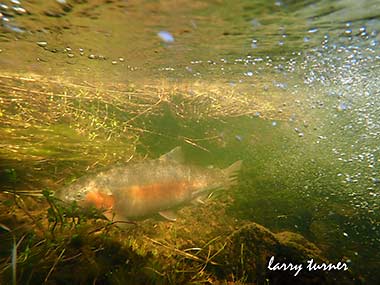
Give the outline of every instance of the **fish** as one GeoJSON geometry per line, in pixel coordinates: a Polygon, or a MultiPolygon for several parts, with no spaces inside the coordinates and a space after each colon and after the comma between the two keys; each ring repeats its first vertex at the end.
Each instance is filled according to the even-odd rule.
{"type": "Polygon", "coordinates": [[[172,211],[180,208],[189,203],[194,202],[203,203],[203,199],[216,191],[228,189],[238,184],[238,174],[243,162],[239,160],[224,169],[209,167],[202,167],[185,164],[182,148],[177,147],[155,160],[147,160],[123,166],[118,166],[89,177],[82,178],[60,191],[56,196],[60,199],[67,202],[77,201],[80,206],[87,207],[92,206],[105,212],[108,218],[112,217],[119,220],[126,220],[146,218],[157,213],[168,220],[176,221],[176,214],[172,211]]]}

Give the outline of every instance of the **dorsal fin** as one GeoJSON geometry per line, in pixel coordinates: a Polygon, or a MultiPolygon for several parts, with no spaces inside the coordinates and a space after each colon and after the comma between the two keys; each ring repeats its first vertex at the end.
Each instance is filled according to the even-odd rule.
{"type": "Polygon", "coordinates": [[[174,161],[178,163],[184,163],[184,157],[182,149],[179,145],[178,147],[176,147],[167,153],[160,156],[159,160],[164,161],[174,161]]]}

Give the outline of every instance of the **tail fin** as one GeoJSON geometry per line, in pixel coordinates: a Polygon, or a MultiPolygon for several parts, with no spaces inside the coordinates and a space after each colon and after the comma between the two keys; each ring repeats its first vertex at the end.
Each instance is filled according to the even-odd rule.
{"type": "Polygon", "coordinates": [[[241,168],[242,164],[242,160],[239,160],[232,164],[228,167],[224,169],[223,170],[224,173],[226,178],[226,185],[225,185],[227,189],[232,187],[236,185],[238,183],[237,179],[237,175],[241,168]]]}

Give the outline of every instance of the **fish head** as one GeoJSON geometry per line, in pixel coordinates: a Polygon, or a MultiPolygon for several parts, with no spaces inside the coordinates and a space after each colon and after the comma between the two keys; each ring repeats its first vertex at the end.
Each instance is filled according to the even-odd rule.
{"type": "Polygon", "coordinates": [[[80,204],[86,205],[93,204],[94,206],[99,205],[108,205],[111,203],[109,197],[113,196],[111,192],[103,183],[99,183],[96,179],[88,179],[82,180],[80,179],[69,186],[62,189],[55,196],[66,202],[71,202],[76,201],[80,204]]]}

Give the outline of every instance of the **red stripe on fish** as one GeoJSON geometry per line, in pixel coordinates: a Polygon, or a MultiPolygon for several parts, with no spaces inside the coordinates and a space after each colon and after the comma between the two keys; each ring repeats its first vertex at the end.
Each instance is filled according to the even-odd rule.
{"type": "Polygon", "coordinates": [[[92,191],[94,192],[88,192],[85,197],[84,202],[85,205],[93,206],[99,209],[112,209],[114,205],[115,201],[113,196],[102,192],[97,192],[92,191]]]}

